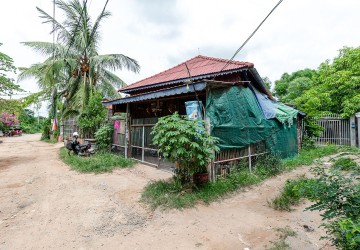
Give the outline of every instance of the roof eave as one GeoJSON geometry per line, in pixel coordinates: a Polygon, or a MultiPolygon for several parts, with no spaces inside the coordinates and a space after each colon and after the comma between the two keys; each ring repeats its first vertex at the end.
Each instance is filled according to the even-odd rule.
{"type": "MultiPolygon", "coordinates": [[[[131,94],[131,93],[136,91],[148,89],[158,87],[176,84],[179,83],[184,82],[189,79],[188,76],[187,78],[183,78],[170,81],[157,83],[149,85],[139,87],[124,89],[126,90],[119,89],[118,92],[121,92],[127,94],[131,94]]],[[[224,75],[242,71],[247,70],[250,68],[252,69],[254,67],[245,66],[240,68],[225,71],[221,72],[215,72],[213,73],[200,75],[191,77],[192,80],[199,80],[210,77],[224,75]]]]}

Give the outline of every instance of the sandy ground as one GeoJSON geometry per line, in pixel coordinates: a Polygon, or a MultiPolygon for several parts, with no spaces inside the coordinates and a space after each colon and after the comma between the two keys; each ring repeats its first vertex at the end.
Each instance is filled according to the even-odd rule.
{"type": "Polygon", "coordinates": [[[149,181],[170,178],[171,174],[140,164],[131,169],[121,169],[107,174],[81,174],[71,170],[59,160],[58,153],[61,143],[53,145],[39,141],[40,135],[24,135],[20,137],[1,138],[0,149],[0,249],[246,249],[267,249],[273,242],[278,240],[278,233],[276,229],[288,226],[298,234],[294,237],[290,237],[285,241],[294,249],[333,249],[326,241],[319,241],[319,237],[325,233],[318,226],[322,220],[316,212],[304,212],[303,209],[310,204],[304,203],[292,212],[281,212],[275,211],[267,205],[267,200],[275,196],[279,191],[286,180],[308,172],[308,167],[301,167],[294,171],[271,179],[260,185],[239,192],[226,199],[206,206],[201,204],[192,209],[163,211],[159,210],[153,211],[139,201],[142,190],[149,181]],[[304,225],[314,230],[309,232],[305,230],[304,225]]]}

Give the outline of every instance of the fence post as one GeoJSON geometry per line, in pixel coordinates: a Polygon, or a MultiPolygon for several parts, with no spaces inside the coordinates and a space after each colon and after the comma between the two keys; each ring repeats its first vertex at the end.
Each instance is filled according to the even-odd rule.
{"type": "Polygon", "coordinates": [[[354,147],[356,146],[356,131],[355,120],[355,116],[351,116],[350,119],[350,140],[351,144],[350,145],[354,147]]]}
{"type": "Polygon", "coordinates": [[[129,140],[129,130],[130,126],[129,125],[129,103],[127,103],[126,106],[126,112],[125,129],[125,159],[129,158],[128,157],[129,140]]]}
{"type": "MultiPolygon", "coordinates": [[[[357,143],[357,144],[360,149],[360,112],[359,112],[355,114],[355,116],[357,119],[357,126],[358,124],[357,129],[357,136],[358,134],[357,143]]],[[[356,142],[355,143],[356,145],[356,142]]]]}
{"type": "Polygon", "coordinates": [[[249,171],[252,172],[252,166],[251,151],[251,144],[249,144],[248,149],[248,154],[249,160],[248,158],[249,162],[249,171]]]}

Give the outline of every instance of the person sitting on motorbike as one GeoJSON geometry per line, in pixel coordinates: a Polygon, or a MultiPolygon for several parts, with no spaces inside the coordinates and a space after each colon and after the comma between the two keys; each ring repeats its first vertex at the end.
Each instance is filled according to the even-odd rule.
{"type": "Polygon", "coordinates": [[[79,151],[79,147],[78,147],[80,143],[77,140],[79,136],[78,132],[74,132],[73,135],[71,146],[73,151],[76,153],[74,154],[78,154],[79,151]]]}

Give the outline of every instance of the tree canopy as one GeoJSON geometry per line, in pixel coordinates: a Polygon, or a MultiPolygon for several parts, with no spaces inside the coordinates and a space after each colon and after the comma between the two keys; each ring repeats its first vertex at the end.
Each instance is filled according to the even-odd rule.
{"type": "Polygon", "coordinates": [[[306,69],[295,72],[291,74],[286,73],[282,75],[281,79],[275,82],[275,95],[283,102],[293,104],[299,109],[306,112],[311,116],[320,116],[326,113],[340,114],[344,117],[348,117],[360,111],[360,47],[355,48],[345,47],[339,50],[339,55],[331,61],[327,60],[320,65],[317,70],[306,69]]]}
{"type": "Polygon", "coordinates": [[[110,98],[119,97],[116,88],[125,85],[124,81],[110,71],[126,69],[135,72],[139,72],[139,66],[136,60],[122,54],[111,54],[101,55],[98,53],[101,37],[99,28],[102,22],[111,15],[109,11],[103,11],[94,21],[89,14],[87,4],[78,0],[70,0],[68,1],[56,0],[55,4],[62,12],[65,18],[63,22],[58,21],[41,9],[37,7],[44,24],[51,24],[53,28],[51,32],[57,33],[57,40],[55,44],[46,42],[25,42],[24,45],[33,49],[38,53],[48,58],[43,62],[34,64],[27,68],[21,68],[20,81],[29,77],[37,79],[38,84],[44,95],[51,100],[53,113],[55,113],[57,100],[61,97],[65,98],[63,107],[64,114],[68,113],[79,115],[86,107],[92,95],[99,91],[103,97],[110,98]]]}
{"type": "MultiPolygon", "coordinates": [[[[0,95],[12,95],[14,91],[22,91],[22,90],[19,85],[14,84],[14,80],[6,75],[9,73],[16,73],[16,68],[13,63],[14,63],[13,59],[9,56],[1,52],[0,53],[0,95]]],[[[1,47],[2,43],[0,43],[1,47]]]]}

